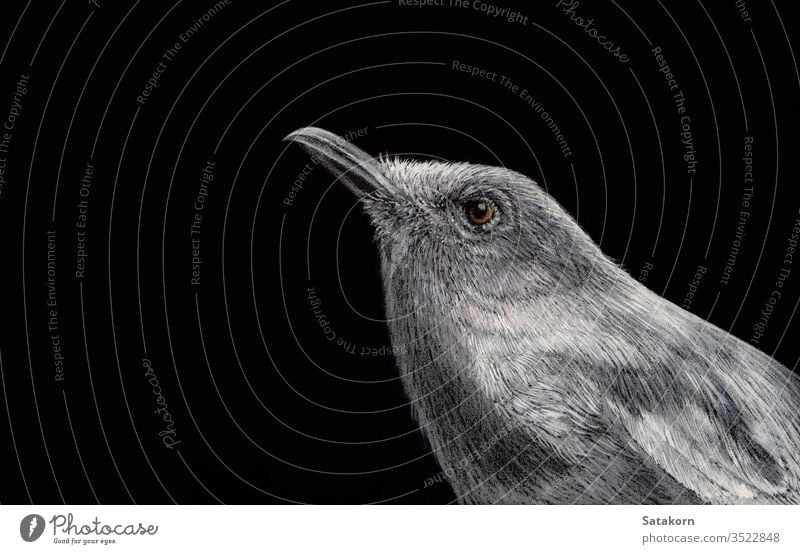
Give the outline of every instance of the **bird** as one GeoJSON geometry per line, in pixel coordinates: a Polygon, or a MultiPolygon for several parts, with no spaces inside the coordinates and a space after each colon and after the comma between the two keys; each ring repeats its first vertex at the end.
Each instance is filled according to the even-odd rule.
{"type": "Polygon", "coordinates": [[[460,504],[794,504],[800,501],[800,377],[791,370],[753,346],[651,291],[605,254],[564,208],[533,180],[511,169],[469,163],[374,157],[338,135],[316,127],[302,127],[284,138],[299,145],[353,193],[371,222],[380,263],[388,329],[399,374],[413,414],[460,504]]]}

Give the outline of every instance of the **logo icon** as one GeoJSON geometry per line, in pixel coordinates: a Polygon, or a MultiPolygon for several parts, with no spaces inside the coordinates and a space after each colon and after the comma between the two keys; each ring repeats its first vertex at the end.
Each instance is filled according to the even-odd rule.
{"type": "Polygon", "coordinates": [[[23,518],[20,524],[20,534],[22,539],[27,542],[33,542],[40,538],[44,531],[45,527],[45,520],[41,515],[35,514],[30,514],[23,518]]]}

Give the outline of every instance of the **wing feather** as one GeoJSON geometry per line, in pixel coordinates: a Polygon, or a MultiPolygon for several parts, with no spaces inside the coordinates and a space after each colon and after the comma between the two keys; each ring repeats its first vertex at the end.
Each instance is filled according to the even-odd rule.
{"type": "Polygon", "coordinates": [[[706,365],[705,357],[688,357],[681,371],[672,372],[673,383],[667,385],[675,391],[663,402],[657,402],[644,409],[624,397],[608,398],[607,407],[614,418],[620,422],[632,441],[674,479],[706,501],[713,503],[754,503],[784,501],[800,502],[800,432],[797,412],[788,411],[789,406],[800,407],[798,379],[781,365],[739,340],[734,350],[715,358],[718,365],[706,365]],[[680,403],[675,401],[676,396],[682,396],[680,403]]]}

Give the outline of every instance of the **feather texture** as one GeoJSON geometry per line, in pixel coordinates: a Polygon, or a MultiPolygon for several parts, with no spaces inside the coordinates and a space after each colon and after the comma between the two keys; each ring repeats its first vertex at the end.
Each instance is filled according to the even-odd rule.
{"type": "MultiPolygon", "coordinates": [[[[387,314],[399,370],[416,417],[461,503],[794,503],[800,501],[800,380],[797,375],[757,349],[653,293],[605,256],[578,224],[545,192],[524,175],[499,167],[385,159],[377,162],[350,144],[344,160],[360,159],[378,175],[381,183],[371,188],[359,184],[364,208],[374,225],[381,256],[387,314]],[[465,218],[464,203],[477,198],[494,208],[491,224],[477,227],[465,218]]],[[[317,155],[337,157],[335,149],[302,143],[317,155]]]]}

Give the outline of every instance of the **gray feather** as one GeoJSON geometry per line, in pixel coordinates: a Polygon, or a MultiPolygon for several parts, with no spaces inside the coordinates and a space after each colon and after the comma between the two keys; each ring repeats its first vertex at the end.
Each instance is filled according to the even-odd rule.
{"type": "Polygon", "coordinates": [[[416,417],[462,503],[797,503],[800,499],[800,381],[794,373],[755,348],[653,293],[605,256],[574,220],[528,177],[506,169],[472,164],[377,160],[322,129],[306,128],[291,135],[335,172],[345,173],[376,229],[390,331],[400,373],[416,417]],[[464,202],[475,198],[488,199],[496,210],[490,226],[478,228],[465,219],[464,202]],[[347,172],[353,162],[360,169],[347,172]]]}

